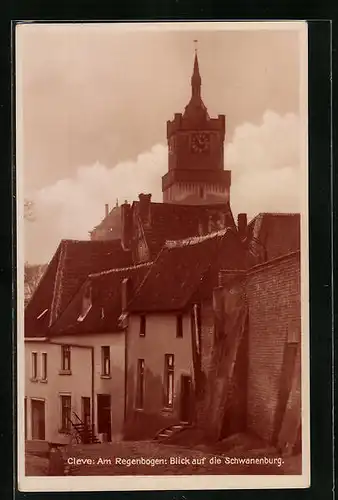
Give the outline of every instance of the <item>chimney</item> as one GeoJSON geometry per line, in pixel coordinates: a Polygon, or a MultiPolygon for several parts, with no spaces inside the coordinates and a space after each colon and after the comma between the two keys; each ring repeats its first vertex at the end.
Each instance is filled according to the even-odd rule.
{"type": "Polygon", "coordinates": [[[241,239],[245,239],[247,234],[247,214],[245,213],[239,213],[237,219],[238,232],[241,239]]]}
{"type": "Polygon", "coordinates": [[[143,193],[139,194],[139,213],[142,220],[144,224],[150,226],[151,222],[151,216],[150,218],[151,212],[151,199],[152,195],[150,194],[146,194],[143,193]]]}
{"type": "Polygon", "coordinates": [[[132,210],[130,205],[126,200],[125,203],[121,205],[121,219],[122,233],[121,240],[122,246],[125,250],[130,249],[131,240],[132,236],[132,210]]]}
{"type": "Polygon", "coordinates": [[[109,214],[109,204],[106,203],[105,206],[105,216],[106,218],[109,214]]]}

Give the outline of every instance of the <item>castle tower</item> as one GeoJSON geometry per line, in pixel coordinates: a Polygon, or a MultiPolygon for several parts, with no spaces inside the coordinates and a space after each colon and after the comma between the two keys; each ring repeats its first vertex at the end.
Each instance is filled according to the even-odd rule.
{"type": "Polygon", "coordinates": [[[191,98],[183,113],[176,113],[173,120],[167,122],[168,160],[168,171],[162,178],[163,202],[168,203],[191,204],[205,204],[224,203],[229,202],[231,178],[231,172],[224,170],[225,115],[220,115],[216,118],[210,117],[201,97],[201,79],[197,51],[195,51],[194,65],[191,80],[191,98]]]}

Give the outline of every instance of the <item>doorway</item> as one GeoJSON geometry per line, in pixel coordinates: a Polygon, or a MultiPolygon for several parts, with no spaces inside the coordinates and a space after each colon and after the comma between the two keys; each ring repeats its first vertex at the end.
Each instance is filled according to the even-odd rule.
{"type": "Polygon", "coordinates": [[[191,413],[192,395],[192,379],[190,375],[181,375],[181,379],[180,410],[180,418],[182,422],[186,422],[190,423],[192,417],[191,413]]]}
{"type": "Polygon", "coordinates": [[[112,434],[111,429],[111,396],[108,394],[97,394],[97,404],[98,426],[98,433],[102,433],[106,435],[107,441],[111,441],[112,434]]]}
{"type": "Polygon", "coordinates": [[[45,401],[32,399],[31,402],[32,427],[32,440],[45,440],[45,401]]]}
{"type": "Polygon", "coordinates": [[[82,421],[87,428],[89,428],[91,424],[91,404],[90,397],[82,397],[81,400],[82,413],[81,416],[82,421]]]}

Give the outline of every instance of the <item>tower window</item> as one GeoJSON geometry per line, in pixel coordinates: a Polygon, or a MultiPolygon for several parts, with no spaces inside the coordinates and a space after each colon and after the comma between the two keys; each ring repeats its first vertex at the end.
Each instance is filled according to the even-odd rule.
{"type": "Polygon", "coordinates": [[[204,198],[204,189],[201,185],[201,187],[199,187],[199,194],[200,198],[204,198]]]}

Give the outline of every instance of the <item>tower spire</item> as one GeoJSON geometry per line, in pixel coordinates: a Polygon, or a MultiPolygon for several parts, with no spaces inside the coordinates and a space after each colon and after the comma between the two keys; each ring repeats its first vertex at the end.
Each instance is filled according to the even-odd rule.
{"type": "Polygon", "coordinates": [[[195,56],[194,60],[193,73],[191,79],[192,92],[192,96],[196,96],[200,97],[201,93],[201,78],[199,70],[199,64],[198,59],[197,46],[198,40],[194,40],[195,48],[195,56]]]}
{"type": "Polygon", "coordinates": [[[207,110],[202,100],[201,95],[201,78],[199,69],[199,65],[197,49],[197,40],[194,40],[195,46],[195,55],[194,59],[193,72],[191,78],[191,84],[192,92],[191,97],[189,102],[185,108],[184,117],[189,117],[195,120],[198,119],[204,119],[208,118],[207,110]]]}

